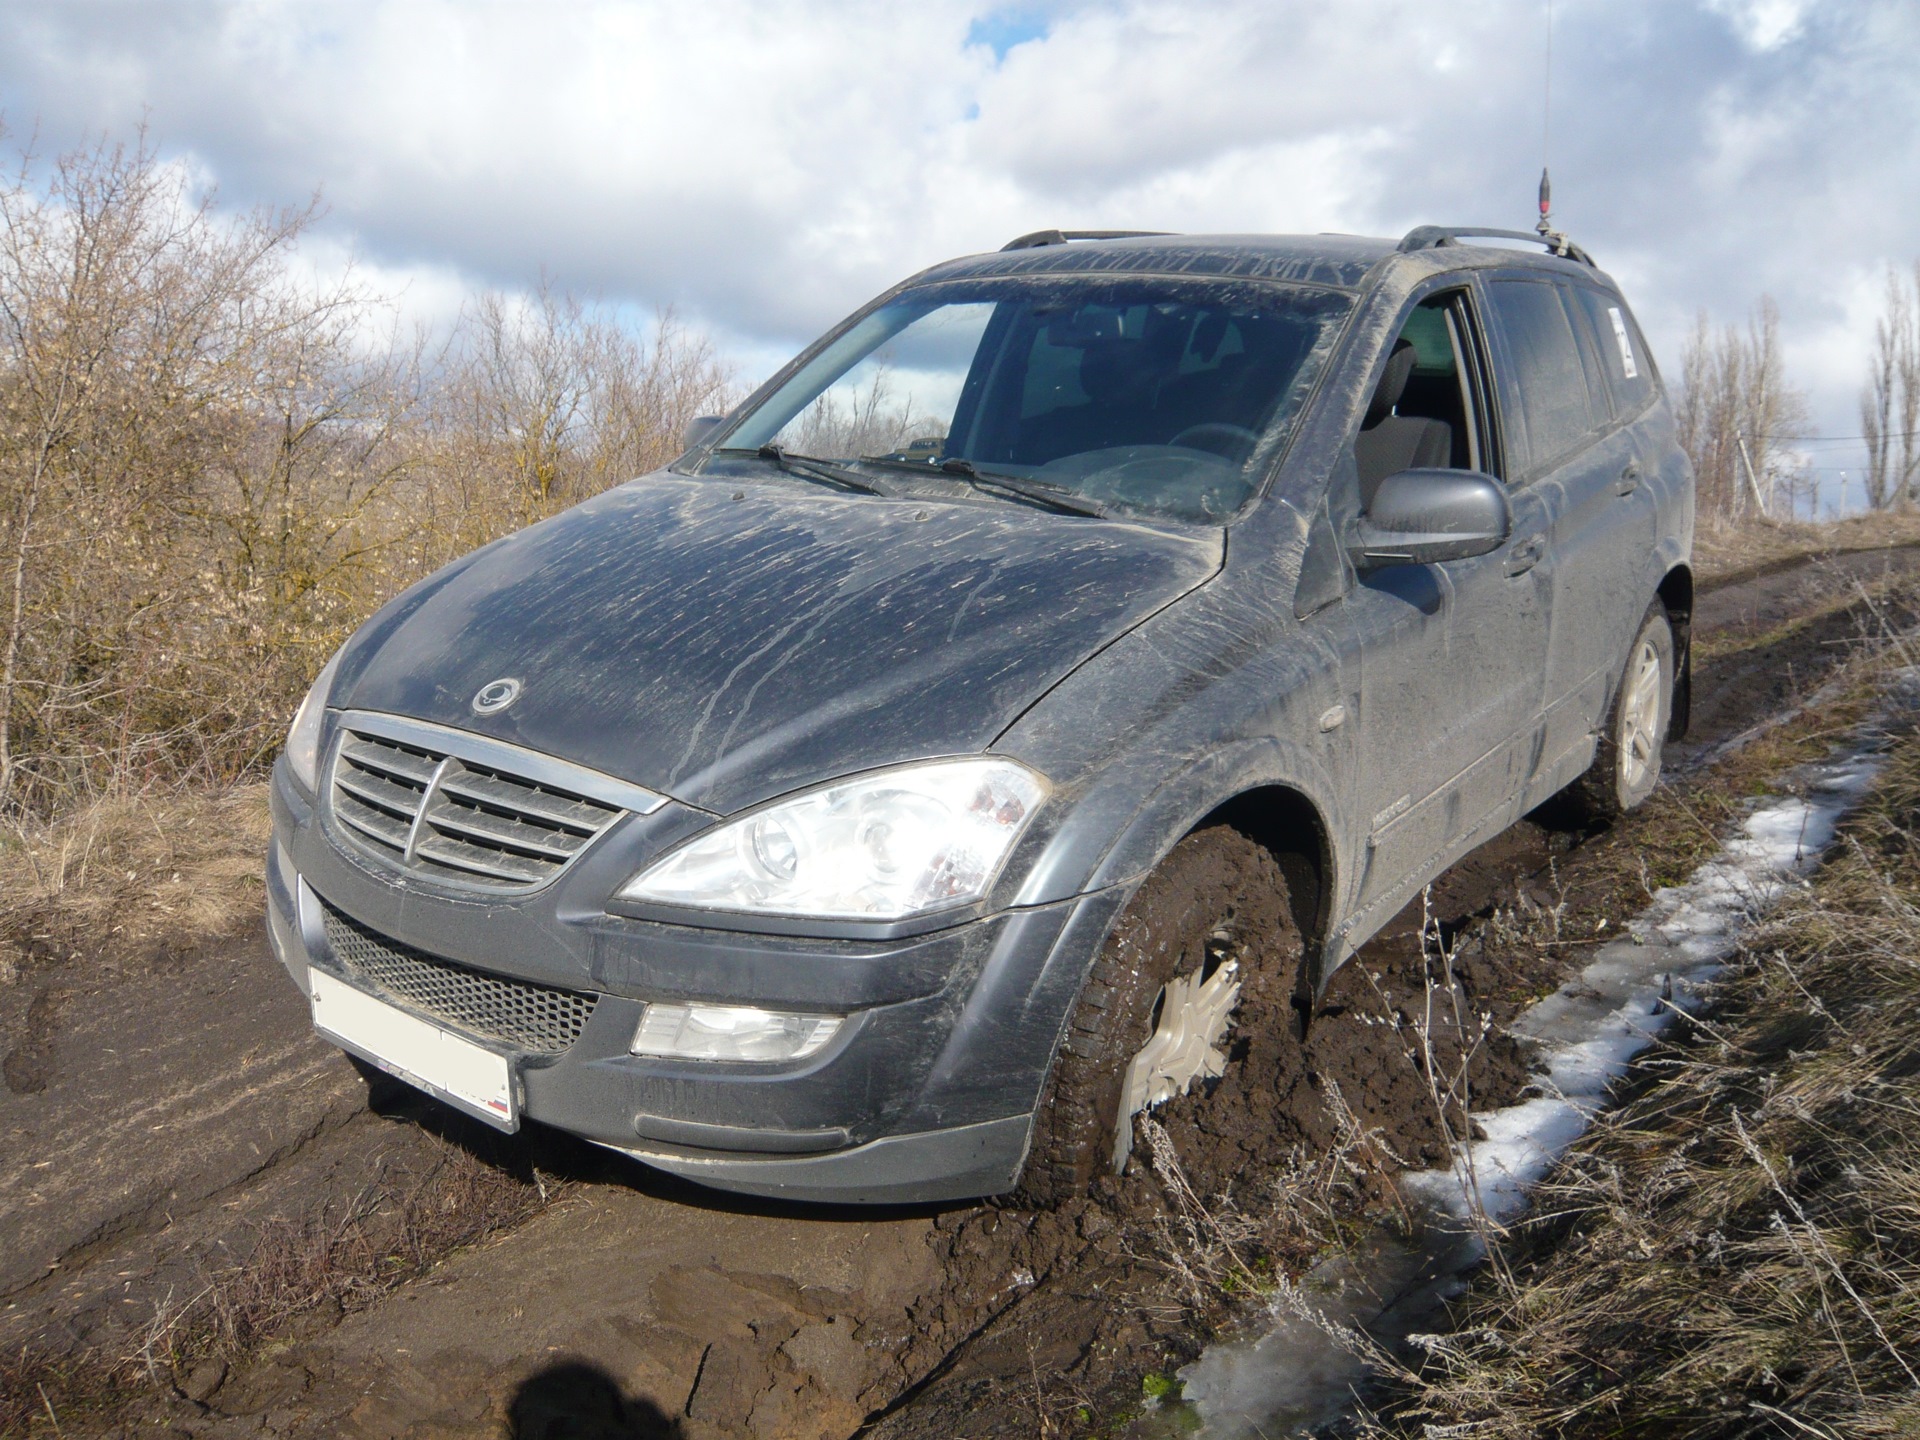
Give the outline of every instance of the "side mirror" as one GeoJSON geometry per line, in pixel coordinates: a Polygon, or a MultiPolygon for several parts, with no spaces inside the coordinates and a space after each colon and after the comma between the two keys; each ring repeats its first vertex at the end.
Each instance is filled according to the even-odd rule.
{"type": "Polygon", "coordinates": [[[726,416],[702,415],[693,418],[686,423],[682,435],[683,450],[692,450],[705,442],[710,435],[724,423],[726,416]]]}
{"type": "Polygon", "coordinates": [[[1499,480],[1480,472],[1445,469],[1412,469],[1390,476],[1379,484],[1367,513],[1360,520],[1357,543],[1349,551],[1356,567],[1363,570],[1392,565],[1425,564],[1479,556],[1497,549],[1511,535],[1511,515],[1505,488],[1499,480]]]}

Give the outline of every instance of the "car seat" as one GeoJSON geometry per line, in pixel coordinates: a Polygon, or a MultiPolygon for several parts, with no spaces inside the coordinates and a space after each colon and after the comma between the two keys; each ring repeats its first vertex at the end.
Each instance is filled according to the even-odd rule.
{"type": "Polygon", "coordinates": [[[1368,508],[1381,481],[1407,469],[1449,466],[1453,449],[1451,427],[1444,422],[1424,417],[1403,416],[1395,413],[1416,363],[1416,353],[1411,341],[1401,337],[1395,344],[1354,443],[1362,507],[1368,508]]]}

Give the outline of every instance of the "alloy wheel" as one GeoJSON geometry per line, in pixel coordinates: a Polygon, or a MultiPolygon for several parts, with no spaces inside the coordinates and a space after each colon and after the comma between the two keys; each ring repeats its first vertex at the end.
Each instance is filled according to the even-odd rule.
{"type": "Polygon", "coordinates": [[[1115,1135],[1113,1170],[1120,1173],[1131,1151],[1134,1116],[1186,1092],[1194,1082],[1222,1075],[1228,1058],[1220,1047],[1241,990],[1239,961],[1215,954],[1207,966],[1167,982],[1154,1009],[1157,1017],[1153,1032],[1129,1064],[1122,1083],[1115,1135]]]}
{"type": "Polygon", "coordinates": [[[1630,792],[1638,790],[1658,763],[1662,717],[1662,655],[1652,639],[1645,637],[1637,648],[1629,671],[1621,706],[1620,767],[1625,789],[1630,792]]]}

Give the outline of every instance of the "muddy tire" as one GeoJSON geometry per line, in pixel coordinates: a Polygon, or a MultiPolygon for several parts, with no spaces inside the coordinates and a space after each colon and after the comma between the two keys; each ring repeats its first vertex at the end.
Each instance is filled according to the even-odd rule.
{"type": "Polygon", "coordinates": [[[1236,830],[1217,825],[1182,840],[1128,902],[1089,972],[1040,1105],[1017,1199],[1038,1209],[1085,1193],[1097,1177],[1116,1170],[1116,1143],[1123,1122],[1130,1140],[1134,1113],[1121,1114],[1128,1081],[1163,1094],[1203,1088],[1227,1058],[1233,1029],[1230,1008],[1241,984],[1256,971],[1271,984],[1290,984],[1302,948],[1281,870],[1270,851],[1236,830]],[[1169,995],[1180,1008],[1169,1014],[1169,995]]]}
{"type": "Polygon", "coordinates": [[[1592,765],[1567,792],[1579,810],[1590,819],[1608,821],[1639,807],[1653,792],[1660,778],[1663,748],[1672,713],[1675,677],[1675,645],[1672,627],[1663,604],[1656,600],[1645,615],[1634,637],[1592,765]]]}

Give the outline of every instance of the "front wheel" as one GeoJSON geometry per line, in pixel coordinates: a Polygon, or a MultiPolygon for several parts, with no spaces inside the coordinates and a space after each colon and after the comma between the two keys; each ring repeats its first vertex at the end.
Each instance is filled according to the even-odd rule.
{"type": "Polygon", "coordinates": [[[1592,766],[1571,788],[1579,807],[1594,819],[1613,819],[1638,807],[1654,792],[1660,778],[1664,742],[1671,719],[1675,677],[1675,648],[1672,628],[1663,604],[1655,600],[1637,629],[1592,766]]]}
{"type": "Polygon", "coordinates": [[[1019,1193],[1027,1203],[1047,1207],[1083,1193],[1098,1175],[1125,1169],[1137,1115],[1222,1074],[1228,1062],[1228,1039],[1243,984],[1289,986],[1302,949],[1280,868],[1269,851],[1239,831],[1217,825],[1183,839],[1130,899],[1090,970],[1040,1105],[1019,1193]]]}

